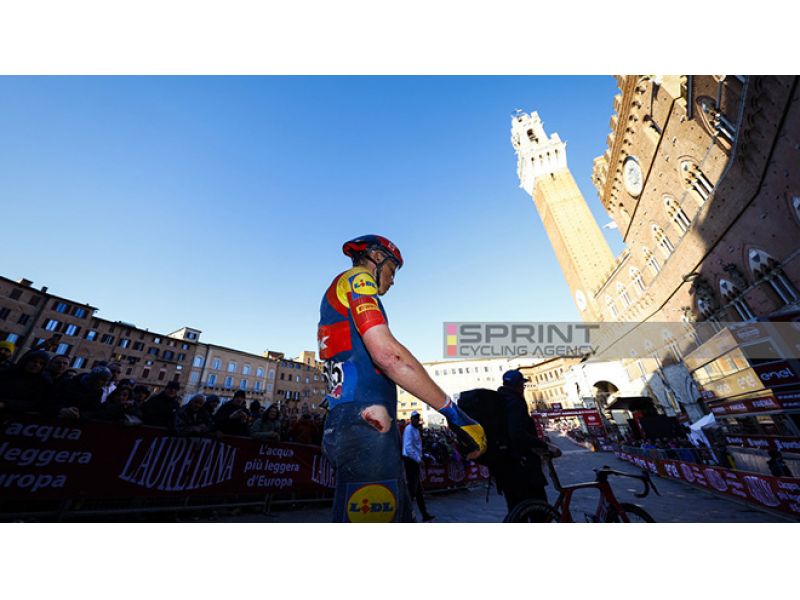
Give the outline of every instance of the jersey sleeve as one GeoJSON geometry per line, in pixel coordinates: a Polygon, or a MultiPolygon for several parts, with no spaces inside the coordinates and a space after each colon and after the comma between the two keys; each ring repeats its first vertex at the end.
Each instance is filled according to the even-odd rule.
{"type": "Polygon", "coordinates": [[[387,323],[377,299],[378,287],[372,275],[367,272],[361,271],[348,275],[348,281],[347,300],[352,317],[357,330],[361,336],[372,327],[387,323]]]}

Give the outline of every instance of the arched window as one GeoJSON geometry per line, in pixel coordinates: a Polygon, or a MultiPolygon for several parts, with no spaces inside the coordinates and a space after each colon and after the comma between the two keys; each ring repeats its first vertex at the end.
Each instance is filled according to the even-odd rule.
{"type": "Polygon", "coordinates": [[[630,277],[639,295],[643,294],[645,291],[645,287],[643,281],[642,276],[639,270],[635,267],[630,267],[629,271],[630,277]]]}
{"type": "Polygon", "coordinates": [[[664,203],[668,216],[681,235],[685,234],[689,229],[691,225],[691,222],[684,211],[672,197],[664,196],[664,203]]]}
{"type": "Polygon", "coordinates": [[[621,301],[624,308],[628,308],[630,306],[631,302],[630,298],[625,287],[622,283],[617,283],[616,286],[617,294],[621,301]]]}
{"type": "Polygon", "coordinates": [[[615,304],[613,300],[610,295],[605,295],[605,302],[610,315],[612,320],[616,320],[618,317],[618,312],[615,304]]]}
{"type": "Polygon", "coordinates": [[[688,158],[679,161],[679,169],[682,181],[685,187],[693,192],[701,207],[713,193],[714,187],[695,162],[688,158]]]}
{"type": "Polygon", "coordinates": [[[623,207],[620,208],[620,213],[623,219],[626,224],[629,224],[631,220],[631,217],[628,211],[623,207]]]}
{"type": "Polygon", "coordinates": [[[653,275],[657,275],[661,271],[661,266],[657,259],[648,248],[644,247],[643,250],[644,261],[651,270],[653,275]]]}
{"type": "Polygon", "coordinates": [[[779,263],[764,251],[757,249],[751,249],[748,254],[748,258],[749,266],[755,280],[765,280],[784,305],[793,303],[800,299],[800,294],[793,284],[786,276],[779,263]]]}
{"type": "Polygon", "coordinates": [[[655,242],[661,251],[664,257],[668,259],[674,250],[674,246],[661,228],[657,225],[653,223],[651,230],[655,242]]]}
{"type": "Polygon", "coordinates": [[[726,302],[730,303],[742,321],[747,321],[756,318],[743,296],[741,290],[737,289],[731,282],[726,279],[720,279],[720,290],[722,297],[726,302]]]}

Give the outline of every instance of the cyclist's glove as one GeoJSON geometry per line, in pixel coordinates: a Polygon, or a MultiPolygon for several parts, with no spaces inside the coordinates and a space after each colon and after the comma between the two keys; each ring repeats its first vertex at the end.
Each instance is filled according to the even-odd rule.
{"type": "Polygon", "coordinates": [[[446,405],[438,410],[446,419],[449,426],[456,436],[459,443],[462,447],[467,458],[472,459],[476,458],[487,450],[487,443],[485,433],[481,425],[466,415],[448,396],[446,405]]]}

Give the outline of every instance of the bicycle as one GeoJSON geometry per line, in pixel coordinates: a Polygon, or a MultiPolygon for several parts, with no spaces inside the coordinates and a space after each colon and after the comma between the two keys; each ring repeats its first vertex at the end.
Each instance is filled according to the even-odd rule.
{"type": "Polygon", "coordinates": [[[562,486],[550,456],[545,459],[548,465],[553,486],[559,493],[556,503],[552,506],[544,501],[533,499],[523,501],[511,510],[503,521],[507,523],[534,522],[574,522],[569,509],[573,493],[578,490],[595,488],[600,492],[600,497],[594,514],[585,513],[587,522],[625,523],[636,522],[654,523],[655,519],[641,507],[635,504],[618,501],[608,480],[610,476],[628,477],[641,480],[644,485],[644,492],[633,494],[637,497],[642,498],[648,495],[650,488],[658,495],[660,495],[653,482],[648,471],[644,470],[641,475],[616,471],[607,466],[594,470],[596,477],[595,481],[562,486]]]}

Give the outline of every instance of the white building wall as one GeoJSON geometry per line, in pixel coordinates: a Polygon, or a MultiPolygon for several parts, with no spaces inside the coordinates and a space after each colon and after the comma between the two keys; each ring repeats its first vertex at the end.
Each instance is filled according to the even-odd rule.
{"type": "MultiPolygon", "coordinates": [[[[451,396],[457,393],[476,388],[496,389],[502,385],[502,375],[505,371],[518,368],[523,363],[530,363],[530,359],[503,359],[463,360],[436,361],[422,363],[423,367],[444,392],[451,396]]],[[[417,409],[421,414],[423,421],[426,425],[443,426],[446,420],[438,412],[402,390],[398,386],[398,401],[401,405],[416,400],[421,406],[417,409]]],[[[399,405],[398,410],[401,419],[405,409],[399,405]]]]}

